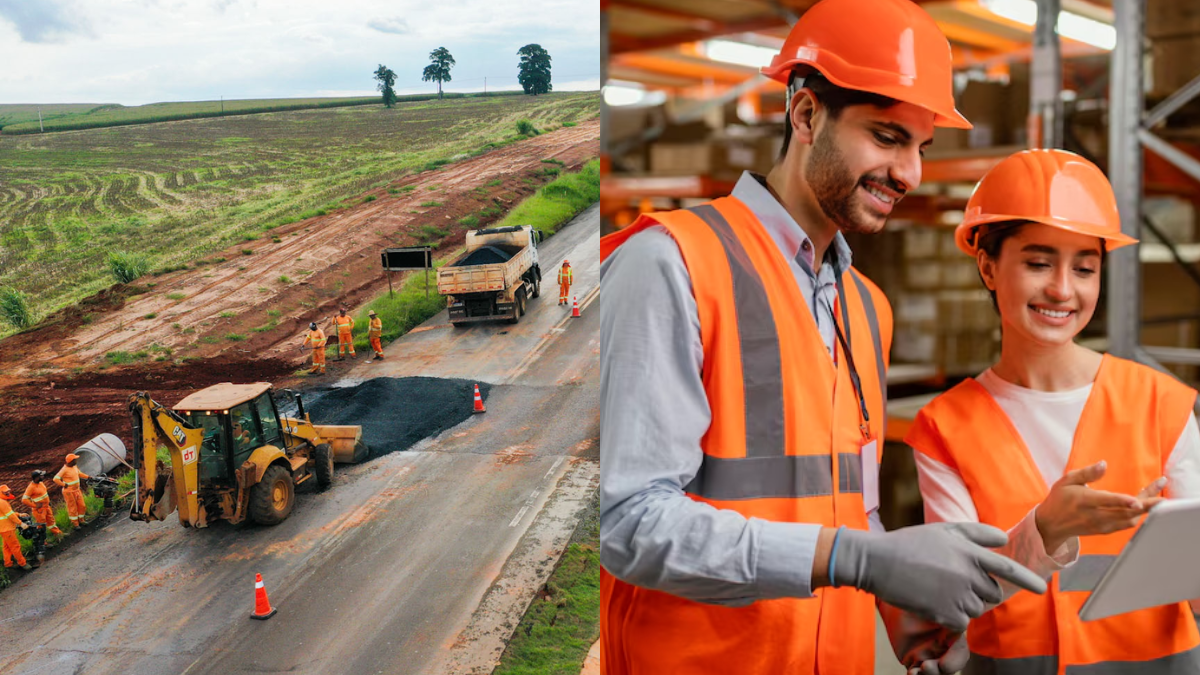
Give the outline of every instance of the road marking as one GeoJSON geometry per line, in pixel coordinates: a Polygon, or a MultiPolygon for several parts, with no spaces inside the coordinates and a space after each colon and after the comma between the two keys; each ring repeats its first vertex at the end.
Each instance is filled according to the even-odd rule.
{"type": "Polygon", "coordinates": [[[555,461],[543,478],[544,480],[550,477],[557,469],[562,463],[566,458],[559,456],[555,461]]]}
{"type": "Polygon", "coordinates": [[[529,508],[526,504],[524,507],[523,505],[514,518],[509,524],[509,527],[515,527],[527,511],[529,508]]]}

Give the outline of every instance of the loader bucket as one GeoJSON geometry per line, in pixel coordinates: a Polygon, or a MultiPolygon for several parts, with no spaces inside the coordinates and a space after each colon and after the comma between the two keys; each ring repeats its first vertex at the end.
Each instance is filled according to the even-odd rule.
{"type": "Polygon", "coordinates": [[[339,463],[357,463],[365,460],[369,454],[369,448],[362,440],[362,427],[357,425],[313,425],[322,442],[328,443],[332,447],[334,462],[339,463]]]}

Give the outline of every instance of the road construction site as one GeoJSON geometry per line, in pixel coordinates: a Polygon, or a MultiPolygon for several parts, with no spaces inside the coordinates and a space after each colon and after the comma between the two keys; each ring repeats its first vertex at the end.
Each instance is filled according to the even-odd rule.
{"type": "MultiPolygon", "coordinates": [[[[314,423],[359,425],[372,453],[364,463],[337,466],[331,488],[320,493],[300,485],[292,514],[278,526],[181,528],[175,515],[158,522],[133,522],[120,512],[71,536],[36,572],[23,574],[4,592],[0,633],[25,636],[0,645],[0,666],[13,673],[400,672],[409,673],[490,672],[530,600],[545,582],[594,492],[598,478],[598,312],[590,311],[599,289],[598,216],[594,206],[541,245],[542,268],[554,271],[565,257],[572,261],[581,317],[554,303],[553,291],[529,302],[520,323],[487,322],[454,329],[443,312],[386,347],[387,360],[332,361],[326,378],[297,378],[296,330],[279,337],[276,358],[250,359],[230,349],[201,360],[103,372],[40,374],[30,367],[4,389],[7,408],[39,413],[12,418],[14,445],[5,448],[4,479],[23,486],[30,468],[61,460],[62,451],[105,431],[129,439],[128,396],[143,389],[168,406],[209,383],[264,381],[299,391],[314,423]],[[277,614],[266,622],[248,620],[255,605],[254,574],[261,574],[277,614]],[[487,412],[472,415],[474,384],[478,383],[487,412]]],[[[59,366],[108,349],[70,335],[41,348],[58,351],[59,366]]],[[[182,287],[198,282],[194,271],[169,280],[182,287]]],[[[362,282],[357,292],[365,299],[372,282],[362,282]]],[[[271,354],[269,342],[255,351],[271,354]]]]}

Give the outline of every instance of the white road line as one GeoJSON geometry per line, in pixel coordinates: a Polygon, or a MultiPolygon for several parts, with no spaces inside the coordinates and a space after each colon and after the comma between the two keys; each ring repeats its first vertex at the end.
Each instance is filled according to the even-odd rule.
{"type": "Polygon", "coordinates": [[[550,477],[557,469],[561,465],[565,458],[560,456],[555,461],[543,478],[544,480],[550,477]]]}
{"type": "Polygon", "coordinates": [[[521,507],[521,508],[511,522],[510,521],[509,527],[515,527],[527,511],[529,508],[528,504],[521,507]]]}

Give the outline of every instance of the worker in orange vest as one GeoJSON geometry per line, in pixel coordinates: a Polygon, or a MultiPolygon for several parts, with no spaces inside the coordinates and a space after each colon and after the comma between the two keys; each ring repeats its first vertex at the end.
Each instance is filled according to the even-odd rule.
{"type": "Polygon", "coordinates": [[[20,520],[17,514],[8,503],[16,498],[7,485],[0,485],[0,538],[2,542],[4,566],[7,568],[12,567],[14,562],[25,570],[33,569],[22,554],[20,543],[16,535],[16,529],[26,530],[28,526],[20,520]]]}
{"type": "Polygon", "coordinates": [[[568,260],[564,259],[561,267],[558,273],[558,282],[560,286],[560,290],[559,305],[569,304],[569,293],[570,287],[573,282],[573,272],[568,260]]]}
{"type": "Polygon", "coordinates": [[[86,505],[82,491],[81,480],[91,478],[75,467],[79,456],[72,453],[66,456],[64,465],[54,476],[54,482],[62,488],[62,494],[66,504],[69,518],[74,528],[86,524],[86,505]]]}
{"type": "Polygon", "coordinates": [[[379,319],[374,310],[370,310],[368,314],[370,318],[369,321],[368,335],[369,341],[375,355],[375,359],[382,359],[384,356],[381,343],[382,331],[382,321],[379,319]]]}
{"type": "Polygon", "coordinates": [[[918,616],[961,630],[1001,595],[999,579],[1042,593],[1046,583],[1012,560],[987,549],[1007,543],[1004,531],[979,523],[922,525],[886,532],[879,519],[878,479],[892,323],[890,305],[879,289],[854,269],[844,232],[878,233],[898,200],[921,183],[921,154],[939,127],[970,128],[954,107],[951,47],[928,12],[909,0],[820,0],[803,14],[764,74],[787,86],[788,113],[782,153],[767,176],[744,173],[730,195],[689,209],[642,215],[633,225],[602,239],[601,398],[601,661],[608,675],[713,674],[873,675],[877,600],[898,658],[914,672],[949,673],[962,669],[966,654],[909,629],[918,616]]]}
{"type": "Polygon", "coordinates": [[[42,470],[33,470],[31,479],[22,496],[22,503],[29,507],[31,514],[37,523],[46,525],[48,532],[61,535],[62,531],[57,527],[52,505],[49,497],[48,490],[44,483],[46,472],[42,470]]]}
{"type": "Polygon", "coordinates": [[[1137,242],[1123,233],[1114,192],[1102,171],[1083,157],[1061,150],[1026,150],[1002,160],[978,183],[955,234],[958,247],[973,258],[1002,321],[1001,353],[997,364],[940,396],[921,411],[905,441],[914,448],[927,521],[968,521],[986,523],[1008,531],[1010,543],[1000,551],[1050,581],[1048,594],[1039,597],[1004,586],[1004,602],[971,623],[967,636],[970,657],[966,673],[1200,673],[1200,635],[1191,614],[1200,602],[1169,604],[1084,623],[1078,613],[1106,568],[1131,538],[1142,516],[1159,500],[1164,486],[1169,497],[1200,498],[1200,431],[1193,411],[1197,391],[1147,366],[1090,350],[1073,340],[1091,321],[1101,292],[1101,267],[1109,251],[1137,242]]]}
{"type": "Polygon", "coordinates": [[[327,339],[324,333],[318,326],[316,322],[310,322],[309,330],[304,339],[302,347],[311,347],[313,364],[312,368],[309,372],[312,374],[325,374],[326,359],[325,350],[327,339]]]}
{"type": "Polygon", "coordinates": [[[335,326],[338,340],[338,361],[343,360],[348,347],[350,357],[354,359],[355,353],[352,335],[352,331],[354,324],[353,318],[347,315],[346,308],[342,306],[338,315],[334,317],[333,322],[335,326]]]}

